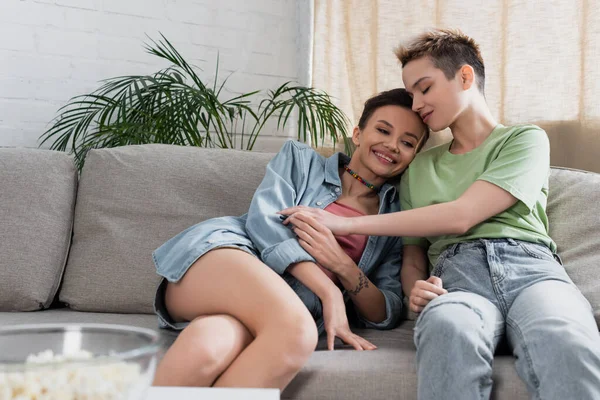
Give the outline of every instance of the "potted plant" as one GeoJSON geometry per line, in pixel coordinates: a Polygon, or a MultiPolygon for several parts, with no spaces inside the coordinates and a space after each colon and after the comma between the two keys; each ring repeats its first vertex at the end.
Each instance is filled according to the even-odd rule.
{"type": "Polygon", "coordinates": [[[112,147],[135,144],[158,143],[205,147],[252,149],[261,131],[269,119],[276,118],[278,129],[283,129],[291,118],[297,119],[297,139],[323,145],[326,138],[334,144],[344,138],[349,119],[334,105],[329,96],[321,91],[287,82],[273,90],[248,92],[226,100],[221,99],[226,79],[218,86],[218,58],[214,82],[210,85],[204,82],[192,67],[166,38],[161,35],[162,39],[145,45],[146,50],[153,55],[169,61],[172,65],[151,75],[136,75],[116,77],[103,81],[103,85],[92,93],[74,97],[59,110],[49,129],[41,137],[41,144],[51,142],[50,149],[73,152],[79,169],[83,166],[86,154],[90,149],[112,147]]]}

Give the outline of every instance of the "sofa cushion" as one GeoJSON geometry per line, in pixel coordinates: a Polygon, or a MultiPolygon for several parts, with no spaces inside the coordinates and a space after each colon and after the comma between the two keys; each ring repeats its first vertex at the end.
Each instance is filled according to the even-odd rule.
{"type": "Polygon", "coordinates": [[[69,249],[77,183],[77,173],[72,157],[62,152],[33,149],[0,148],[0,255],[0,311],[30,311],[48,307],[52,302],[58,288],[69,249]]]}
{"type": "MultiPolygon", "coordinates": [[[[373,351],[355,351],[349,346],[338,347],[336,342],[336,351],[326,351],[325,337],[320,339],[317,351],[313,353],[308,362],[281,395],[281,399],[329,400],[334,399],[417,399],[416,353],[413,341],[414,321],[404,321],[397,329],[382,331],[370,329],[355,329],[355,333],[375,344],[378,348],[373,351]]],[[[493,383],[492,398],[499,400],[529,399],[525,384],[519,379],[514,366],[515,359],[506,350],[504,345],[494,359],[493,366],[493,383]]]]}
{"type": "Polygon", "coordinates": [[[591,304],[594,312],[596,322],[600,327],[600,179],[600,174],[589,172],[556,167],[551,170],[549,199],[547,208],[550,227],[550,234],[557,244],[559,254],[563,260],[566,271],[591,304]]]}
{"type": "Polygon", "coordinates": [[[154,293],[159,281],[152,259],[152,251],[176,234],[192,225],[209,218],[226,215],[240,215],[246,212],[253,194],[263,177],[266,165],[274,154],[152,144],[93,150],[89,153],[81,174],[76,207],[72,246],[59,299],[75,310],[132,313],[152,313],[154,293]]]}
{"type": "MultiPolygon", "coordinates": [[[[336,340],[336,351],[326,351],[325,338],[321,338],[319,345],[306,364],[281,395],[282,400],[292,399],[296,400],[379,399],[416,399],[416,385],[415,350],[413,342],[413,332],[414,322],[406,321],[394,330],[381,331],[369,329],[354,331],[359,335],[378,346],[378,350],[358,352],[347,346],[338,347],[339,340],[336,340]]],[[[30,313],[0,313],[0,325],[31,323],[97,323],[124,324],[156,329],[156,320],[152,315],[95,313],[79,312],[67,309],[59,309],[30,313]]],[[[524,400],[529,398],[525,384],[518,378],[514,365],[515,359],[504,350],[494,358],[493,369],[493,385],[492,398],[499,400],[524,400]]],[[[164,349],[177,338],[171,330],[160,330],[163,347],[158,357],[164,356],[164,349]]]]}

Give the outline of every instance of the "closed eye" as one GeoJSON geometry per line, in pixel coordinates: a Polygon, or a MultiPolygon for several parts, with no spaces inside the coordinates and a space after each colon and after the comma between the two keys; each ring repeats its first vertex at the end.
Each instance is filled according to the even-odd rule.
{"type": "Polygon", "coordinates": [[[424,94],[426,94],[429,90],[431,86],[428,87],[421,92],[424,94]]]}
{"type": "Polygon", "coordinates": [[[381,133],[385,134],[385,135],[389,134],[389,131],[385,129],[381,128],[377,128],[377,130],[381,133]]]}

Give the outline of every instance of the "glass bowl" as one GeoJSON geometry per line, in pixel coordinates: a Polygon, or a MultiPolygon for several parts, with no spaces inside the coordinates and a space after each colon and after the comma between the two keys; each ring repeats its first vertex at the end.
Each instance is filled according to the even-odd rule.
{"type": "Polygon", "coordinates": [[[140,400],[144,398],[146,390],[150,386],[154,376],[160,343],[159,334],[153,330],[121,325],[97,324],[34,324],[0,327],[0,399],[7,399],[108,399],[140,400]]]}

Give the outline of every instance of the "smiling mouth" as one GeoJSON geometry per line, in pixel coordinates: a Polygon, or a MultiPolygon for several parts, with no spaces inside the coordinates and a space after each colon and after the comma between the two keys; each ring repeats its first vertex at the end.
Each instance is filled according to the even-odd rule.
{"type": "Polygon", "coordinates": [[[381,159],[382,159],[390,163],[394,164],[397,162],[395,161],[389,157],[377,151],[373,151],[374,154],[381,159]]]}

